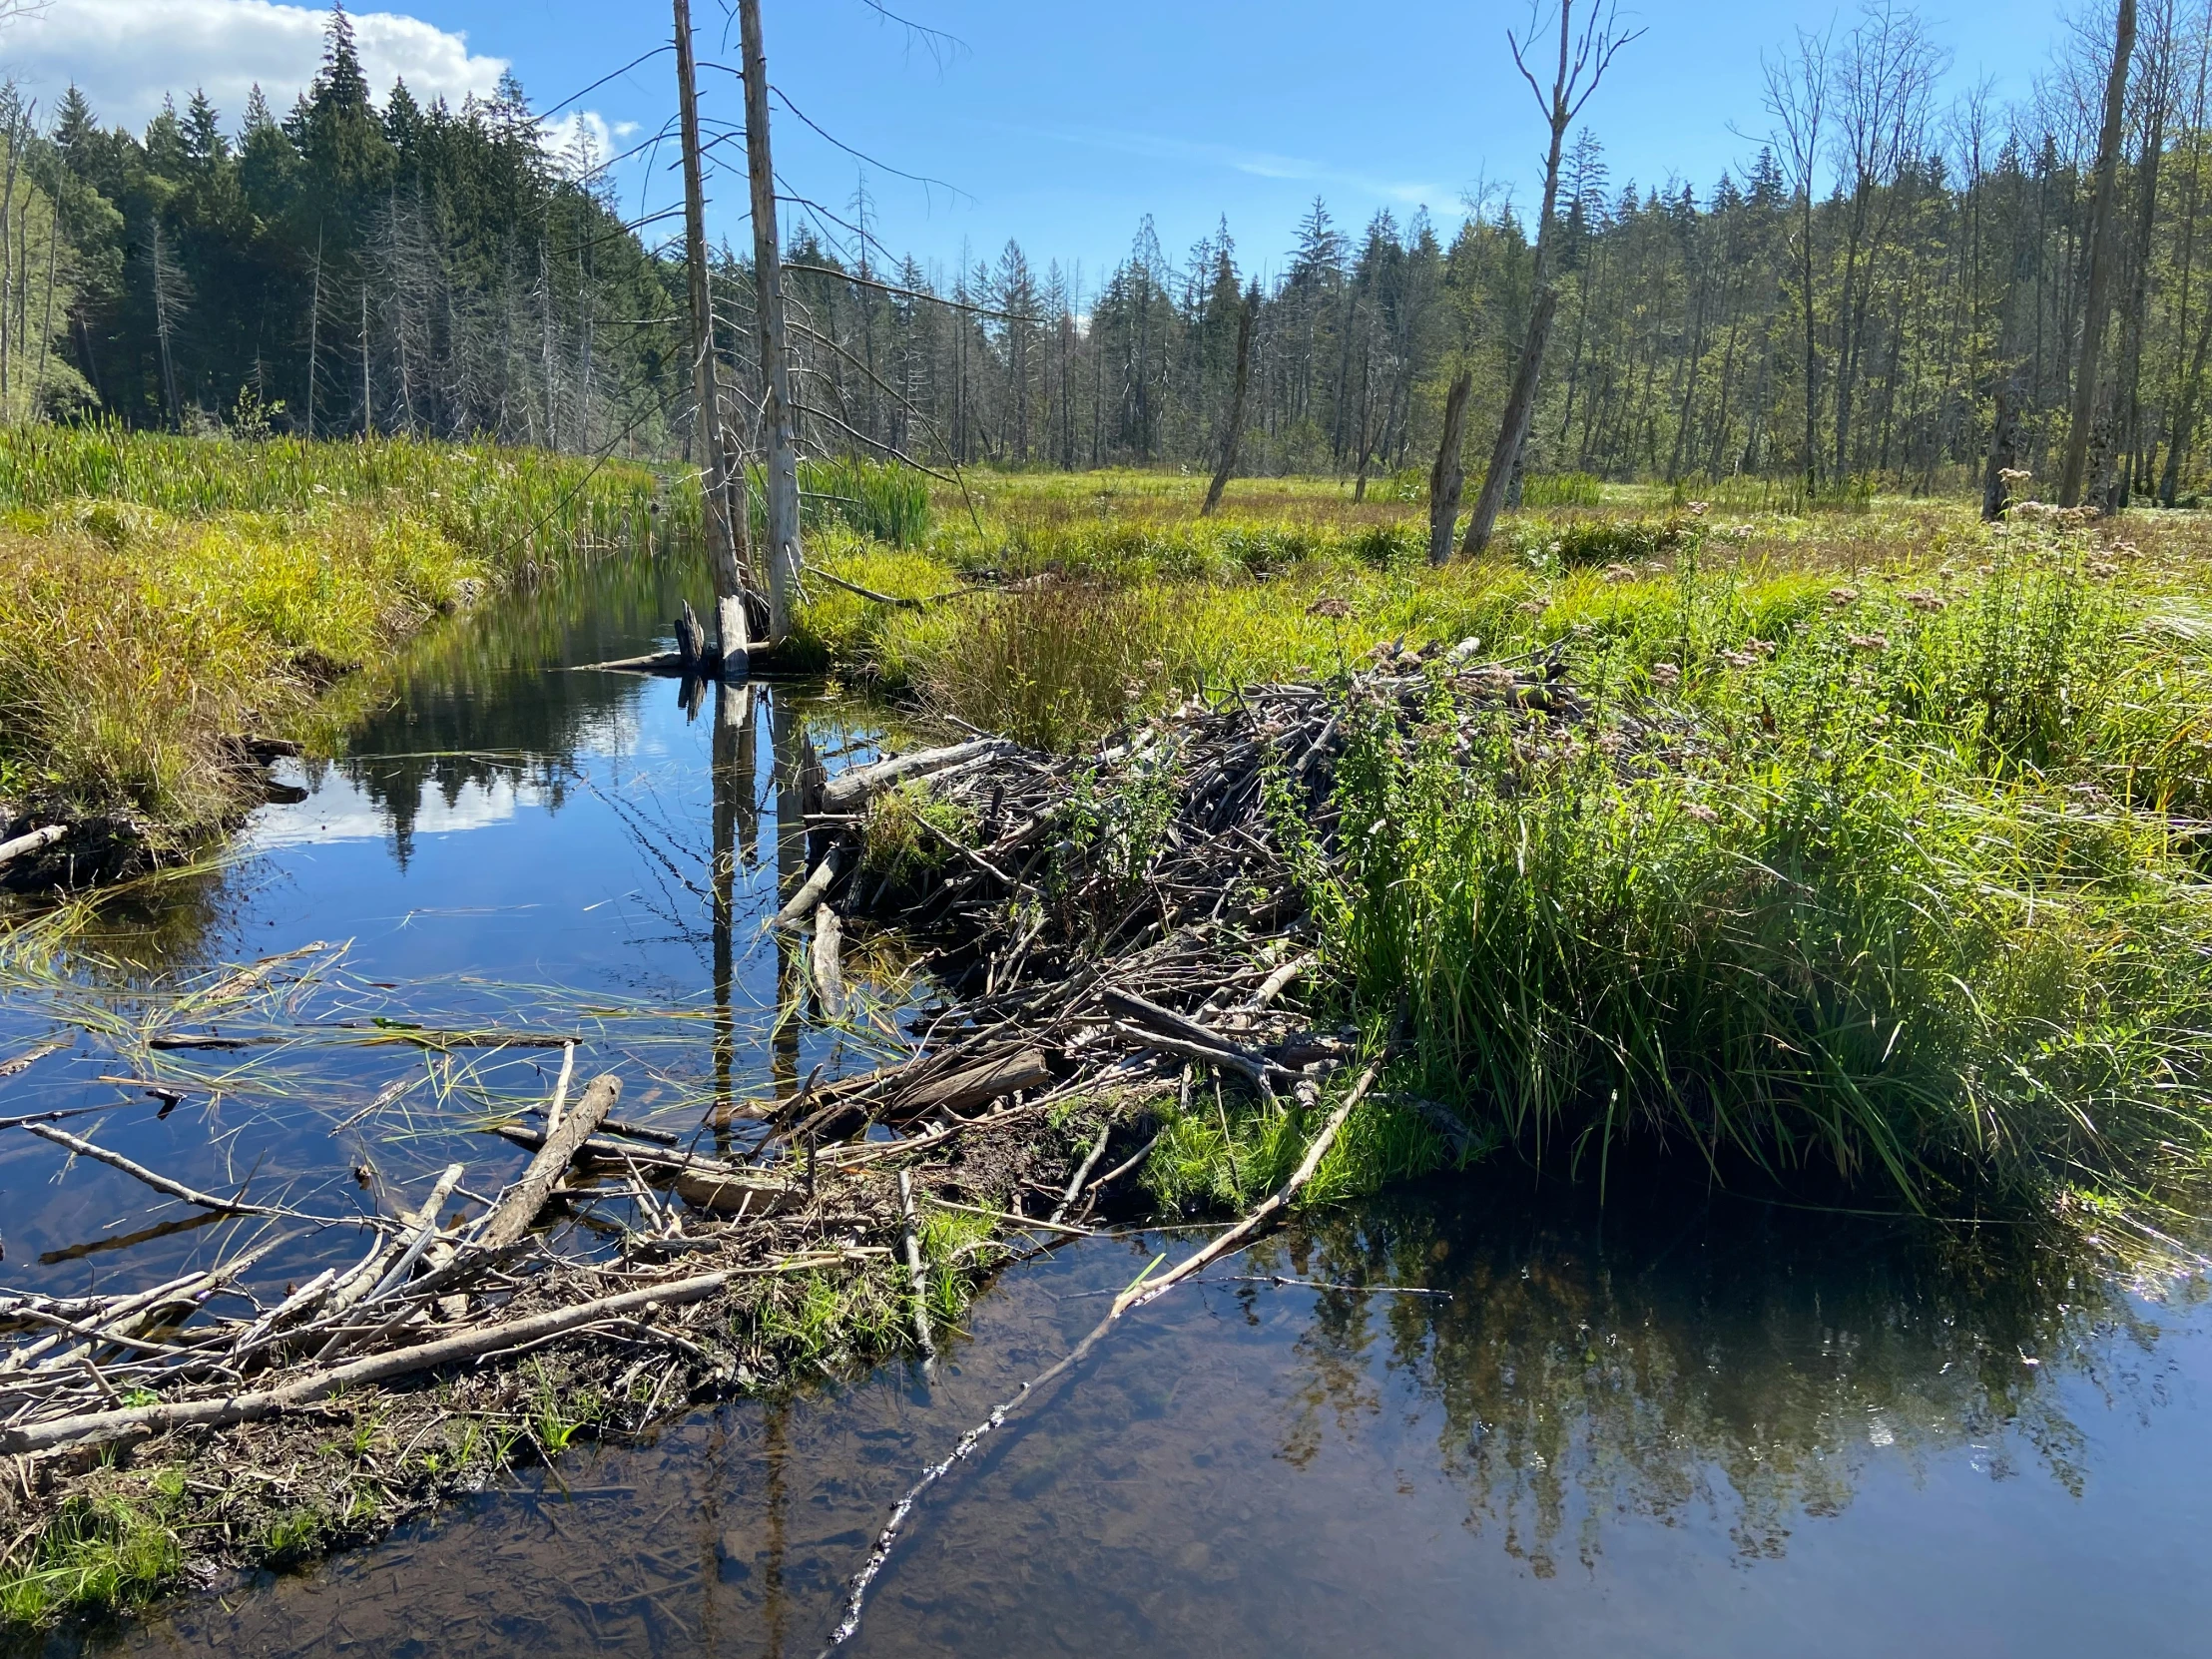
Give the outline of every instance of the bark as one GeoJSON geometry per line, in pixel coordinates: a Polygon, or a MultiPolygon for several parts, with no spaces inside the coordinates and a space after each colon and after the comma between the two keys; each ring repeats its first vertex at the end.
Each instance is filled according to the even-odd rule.
{"type": "Polygon", "coordinates": [[[763,413],[768,530],[769,630],[771,643],[781,644],[791,633],[791,594],[803,563],[796,443],[770,130],[770,105],[759,0],[739,0],[746,116],[745,127],[755,253],[756,315],[765,394],[763,413]]]}
{"type": "Polygon", "coordinates": [[[1533,412],[1545,346],[1558,301],[1557,290],[1546,281],[1539,289],[1498,436],[1460,552],[1470,557],[1485,548],[1512,486],[1533,412]]]}
{"type": "Polygon", "coordinates": [[[1608,13],[1585,25],[1578,51],[1572,23],[1573,0],[1559,0],[1556,66],[1549,94],[1544,93],[1522,61],[1520,46],[1508,35],[1516,66],[1544,107],[1549,137],[1534,256],[1531,312],[1520,358],[1492,454],[1461,551],[1470,556],[1484,549],[1516,480],[1540,382],[1543,357],[1558,304],[1554,268],[1557,205],[1564,135],[1598,85],[1614,53],[1636,36],[1617,32],[1608,13]]]}
{"type": "Polygon", "coordinates": [[[514,1243],[530,1230],[557,1182],[620,1097],[620,1081],[610,1073],[594,1079],[572,1109],[563,1114],[519,1180],[506,1193],[483,1225],[477,1244],[492,1250],[514,1243]]]}
{"type": "Polygon", "coordinates": [[[705,203],[689,0],[674,0],[682,153],[686,198],[686,244],[689,311],[695,385],[697,456],[702,468],[703,517],[716,598],[718,652],[722,666],[742,667],[750,648],[738,514],[733,512],[714,339],[708,248],[704,224],[705,203]]]}
{"type": "Polygon", "coordinates": [[[1259,298],[1256,287],[1246,298],[1240,309],[1231,404],[1219,462],[1201,509],[1201,517],[1211,516],[1218,507],[1235,464],[1247,405],[1252,331],[1259,298]]]}
{"type": "Polygon", "coordinates": [[[1448,559],[1464,480],[1462,457],[1466,407],[1471,390],[1472,372],[1462,368],[1450,382],[1445,400],[1442,434],[1429,485],[1429,528],[1428,551],[1431,564],[1440,565],[1448,559]]]}
{"type": "Polygon", "coordinates": [[[2119,0],[2114,53],[2108,76],[2095,174],[2088,283],[2080,348],[2077,357],[2073,400],[2059,491],[2060,506],[2080,504],[2098,398],[2101,346],[2107,320],[2116,252],[2116,171],[2124,130],[2125,93],[2136,28],[2136,0],[2119,0]]]}

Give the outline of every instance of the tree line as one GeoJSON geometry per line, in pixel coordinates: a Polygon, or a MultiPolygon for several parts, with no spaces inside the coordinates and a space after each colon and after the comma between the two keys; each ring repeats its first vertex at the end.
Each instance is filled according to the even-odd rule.
{"type": "MultiPolygon", "coordinates": [[[[1429,474],[1456,380],[1478,475],[1536,346],[1510,497],[1523,473],[1708,480],[1748,474],[1797,490],[1955,489],[2011,466],[2056,477],[2078,444],[2085,493],[2108,504],[2188,496],[2202,467],[2212,332],[2212,228],[2205,213],[2212,5],[2120,0],[2080,18],[2029,99],[2001,108],[1979,87],[1944,97],[1949,58],[1909,5],[1873,0],[1851,20],[1766,54],[1765,101],[1745,163],[1701,190],[1685,180],[1616,181],[1591,123],[1559,121],[1542,204],[1476,199],[1447,227],[1423,210],[1345,228],[1317,199],[1282,257],[1252,262],[1222,227],[1172,258],[1147,219],[1111,271],[1035,261],[1017,244],[940,269],[881,247],[865,187],[833,211],[803,206],[785,245],[794,412],[805,451],[1017,467],[1216,466],[1234,406],[1240,471],[1323,471],[1415,494],[1429,474]]],[[[600,158],[554,145],[511,79],[490,100],[419,104],[401,83],[373,101],[342,12],[332,12],[322,73],[280,120],[255,95],[236,130],[197,93],[137,134],[105,127],[75,90],[42,122],[14,96],[0,102],[0,405],[12,419],[95,410],[136,424],[490,436],[577,450],[673,455],[694,438],[683,249],[619,214],[600,158]]],[[[758,452],[762,379],[750,250],[716,250],[710,302],[738,451],[758,452]]]]}

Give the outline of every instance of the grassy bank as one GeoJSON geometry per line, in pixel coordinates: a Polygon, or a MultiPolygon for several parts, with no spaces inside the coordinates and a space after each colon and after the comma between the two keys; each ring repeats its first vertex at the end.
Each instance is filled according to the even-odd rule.
{"type": "MultiPolygon", "coordinates": [[[[1309,874],[1342,1012],[1371,1025],[1404,1008],[1414,1047],[1396,1082],[1454,1111],[1472,1136],[1560,1158],[1603,1180],[1621,1152],[1668,1149],[1718,1170],[1858,1188],[1928,1209],[2155,1208],[2212,1164],[2212,904],[2204,830],[2212,805],[2212,528],[2190,513],[2085,525],[2030,511],[1988,528],[1963,504],[1872,500],[1832,514],[1731,513],[1662,496],[1521,515],[1489,556],[1432,571],[1419,556],[1417,509],[1290,494],[1273,511],[1197,520],[1195,486],[1158,489],[1134,515],[1083,516],[1079,492],[1016,479],[986,505],[983,531],[950,518],[926,553],[839,549],[851,580],[921,598],[979,570],[1043,580],[911,609],[825,598],[810,615],[828,640],[904,696],[980,727],[1070,750],[1190,693],[1345,672],[1393,642],[1545,664],[1596,711],[1586,730],[1560,740],[1509,709],[1460,720],[1440,682],[1435,720],[1420,730],[1361,721],[1336,783],[1340,810],[1367,830],[1309,874]]],[[[1224,1115],[1185,1128],[1162,1179],[1176,1194],[1261,1187],[1283,1158],[1276,1125],[1224,1115]]],[[[1374,1137],[1392,1168],[1436,1161],[1444,1144],[1408,1120],[1374,1137]]]]}
{"type": "Polygon", "coordinates": [[[654,488],[648,472],[532,453],[390,441],[361,444],[238,443],[45,426],[0,432],[0,797],[22,821],[115,816],[139,828],[157,851],[178,846],[231,818],[253,789],[233,738],[286,735],[332,680],[382,654],[437,611],[467,605],[586,545],[622,545],[642,533],[654,488]]]}

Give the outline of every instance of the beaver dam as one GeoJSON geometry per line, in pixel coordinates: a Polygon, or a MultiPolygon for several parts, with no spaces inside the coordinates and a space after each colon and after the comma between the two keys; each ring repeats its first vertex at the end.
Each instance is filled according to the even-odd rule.
{"type": "MultiPolygon", "coordinates": [[[[1806,993],[1770,1007],[1756,1066],[1693,1004],[1706,1047],[1648,1066],[1679,1034],[1631,1007],[1594,1068],[1582,1033],[1547,1026],[1575,983],[1610,970],[1526,926],[1503,1004],[1472,1020],[1461,977],[1500,970],[1439,928],[1468,890],[1435,830],[1444,791],[1494,814],[1546,812],[1562,777],[1679,798],[1732,740],[1665,701],[1593,693],[1555,653],[1489,660],[1475,643],[1387,649],[1333,677],[1193,698],[1072,756],[960,731],[891,739],[871,711],[798,686],[679,686],[543,669],[544,638],[485,626],[426,649],[397,708],[256,825],[242,859],[13,934],[6,1114],[17,1208],[6,1223],[5,1507],[4,1612],[25,1627],[305,1563],[515,1490],[600,1487],[579,1466],[686,1433],[700,1402],[759,1395],[785,1404],[882,1364],[910,1379],[931,1426],[824,1499],[844,1519],[812,1550],[793,1645],[906,1626],[916,1573],[933,1577],[1005,1470],[1053,1450],[1065,1403],[1164,1342],[1213,1297],[1389,1297],[1393,1330],[1441,1344],[1455,1297],[1485,1308],[1521,1270],[1496,1262],[1478,1289],[1424,1221],[1384,1219],[1382,1189],[1487,1162],[1567,1176],[1631,1226],[1645,1185],[1692,1221],[1721,1186],[1888,1213],[2004,1218],[2003,1235],[2142,1261],[2149,1227],[2103,1212],[2099,1242],[2053,1198],[2096,1149],[2041,1136],[2038,1158],[1968,1139],[1925,1087],[1931,1053],[1863,1014],[1879,989],[1806,920],[1809,867],[1768,860],[1729,940],[1691,940],[1704,962],[1770,938],[1749,900],[1802,908],[1788,942],[1806,993]],[[986,1341],[995,1303],[1075,1274],[1048,1340],[986,1341]]],[[[2042,1357],[2142,1328],[2086,1266],[2031,1311],[1966,1317],[1983,1392],[1945,1407],[1952,1422],[2012,1420],[2042,1357]]],[[[642,643],[603,618],[667,616],[666,577],[597,576],[557,654],[590,663],[642,643]]],[[[1499,1305],[1487,1316],[1523,1378],[1561,1341],[1598,1368],[1627,1314],[1588,1307],[1545,1335],[1499,1305]]],[[[1533,819],[1512,856],[1562,911],[1587,902],[1533,819]]],[[[2014,1267],[1969,1229],[1960,1282],[2011,1285],[2014,1267]]],[[[1226,1396],[1188,1407],[1212,1444],[1235,1445],[1226,1396]]],[[[654,1614],[650,1646],[692,1639],[654,1614]]]]}

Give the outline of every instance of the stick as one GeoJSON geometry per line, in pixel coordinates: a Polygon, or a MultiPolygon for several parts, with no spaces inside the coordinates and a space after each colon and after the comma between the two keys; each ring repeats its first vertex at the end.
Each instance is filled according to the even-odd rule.
{"type": "Polygon", "coordinates": [[[41,1043],[5,1061],[0,1063],[0,1079],[10,1078],[21,1073],[43,1059],[73,1047],[74,1038],[63,1040],[52,1040],[41,1043]]]}
{"type": "Polygon", "coordinates": [[[67,825],[50,825],[4,841],[0,841],[0,866],[41,849],[61,839],[69,832],[67,825]]]}
{"type": "MultiPolygon", "coordinates": [[[[857,1631],[867,1591],[889,1557],[902,1523],[922,1493],[966,1457],[1024,1401],[1073,1369],[1095,1349],[1126,1311],[1144,1305],[1249,1238],[1283,1210],[1312,1177],[1343,1126],[1380,1074],[1382,1059],[1373,1060],[1317,1136],[1290,1180],[1235,1227],[1156,1281],[1149,1278],[1150,1269],[1116,1298],[1105,1317],[1066,1357],[1030,1381],[961,1437],[947,1457],[929,1466],[895,1505],[873,1551],[853,1578],[844,1616],[830,1638],[824,1656],[845,1643],[857,1631]]],[[[0,1450],[7,1449],[5,1434],[0,1434],[0,1450]]]]}
{"type": "Polygon", "coordinates": [[[902,1168],[898,1173],[898,1186],[902,1215],[902,1246],[913,1301],[912,1315],[918,1347],[922,1356],[925,1377],[933,1375],[936,1355],[926,1303],[927,1281],[917,1233],[916,1213],[910,1172],[902,1168]]]}
{"type": "Polygon", "coordinates": [[[1088,1177],[1104,1153],[1113,1127],[1109,1124],[1101,1127],[1097,1139],[1071,1178],[1061,1200],[1050,1218],[1053,1223],[1060,1222],[1081,1192],[1088,1177]]]}
{"type": "Polygon", "coordinates": [[[1299,1191],[1309,1183],[1347,1120],[1367,1094],[1380,1074],[1382,1062],[1380,1057],[1369,1064],[1309,1147],[1300,1165],[1286,1184],[1235,1226],[1157,1280],[1141,1280],[1119,1296],[1108,1319],[1116,1318],[1127,1309],[1143,1306],[1173,1286],[1249,1240],[1289,1205],[1299,1191]]]}
{"type": "Polygon", "coordinates": [[[228,1214],[281,1216],[288,1213],[280,1208],[243,1203],[235,1199],[227,1200],[208,1195],[162,1176],[122,1156],[66,1132],[41,1123],[24,1123],[19,1126],[32,1134],[66,1148],[72,1152],[110,1165],[167,1195],[203,1208],[228,1214]]]}
{"type": "Polygon", "coordinates": [[[881,593],[842,578],[817,564],[808,573],[815,578],[822,580],[869,601],[900,608],[921,609],[924,601],[914,598],[904,598],[881,593]]]}
{"type": "Polygon", "coordinates": [[[802,919],[826,893],[835,877],[839,860],[837,848],[832,847],[773,919],[771,926],[789,926],[802,919]]]}
{"type": "Polygon", "coordinates": [[[519,1180],[506,1191],[485,1222],[477,1241],[485,1248],[496,1249],[515,1242],[530,1230],[557,1181],[618,1100],[622,1086],[614,1074],[604,1074],[591,1082],[573,1111],[545,1136],[544,1142],[519,1180]]]}
{"type": "Polygon", "coordinates": [[[1245,1006],[1254,1011],[1266,1007],[1294,980],[1317,960],[1311,952],[1293,958],[1279,967],[1266,979],[1245,1006]]]}
{"type": "Polygon", "coordinates": [[[562,1064],[556,1085],[546,1111],[548,1134],[556,1132],[559,1127],[563,1108],[573,1072],[576,1044],[564,1043],[562,1064]]]}
{"type": "Polygon", "coordinates": [[[444,1169],[429,1196],[417,1211],[418,1221],[413,1235],[397,1261],[362,1301],[371,1305],[401,1286],[438,1232],[437,1213],[450,1196],[465,1169],[461,1163],[451,1163],[444,1169]]]}
{"type": "Polygon", "coordinates": [[[819,1252],[763,1266],[731,1269],[679,1281],[647,1286],[575,1306],[514,1320],[428,1343],[367,1357],[292,1380],[272,1388],[204,1399],[81,1414],[0,1428],[0,1454],[26,1454],[145,1436],[188,1426],[224,1426],[251,1421],[354,1387],[385,1382],[523,1344],[542,1340],[641,1309],[687,1305],[705,1299],[742,1278],[809,1270],[843,1260],[843,1252],[819,1252]]]}

